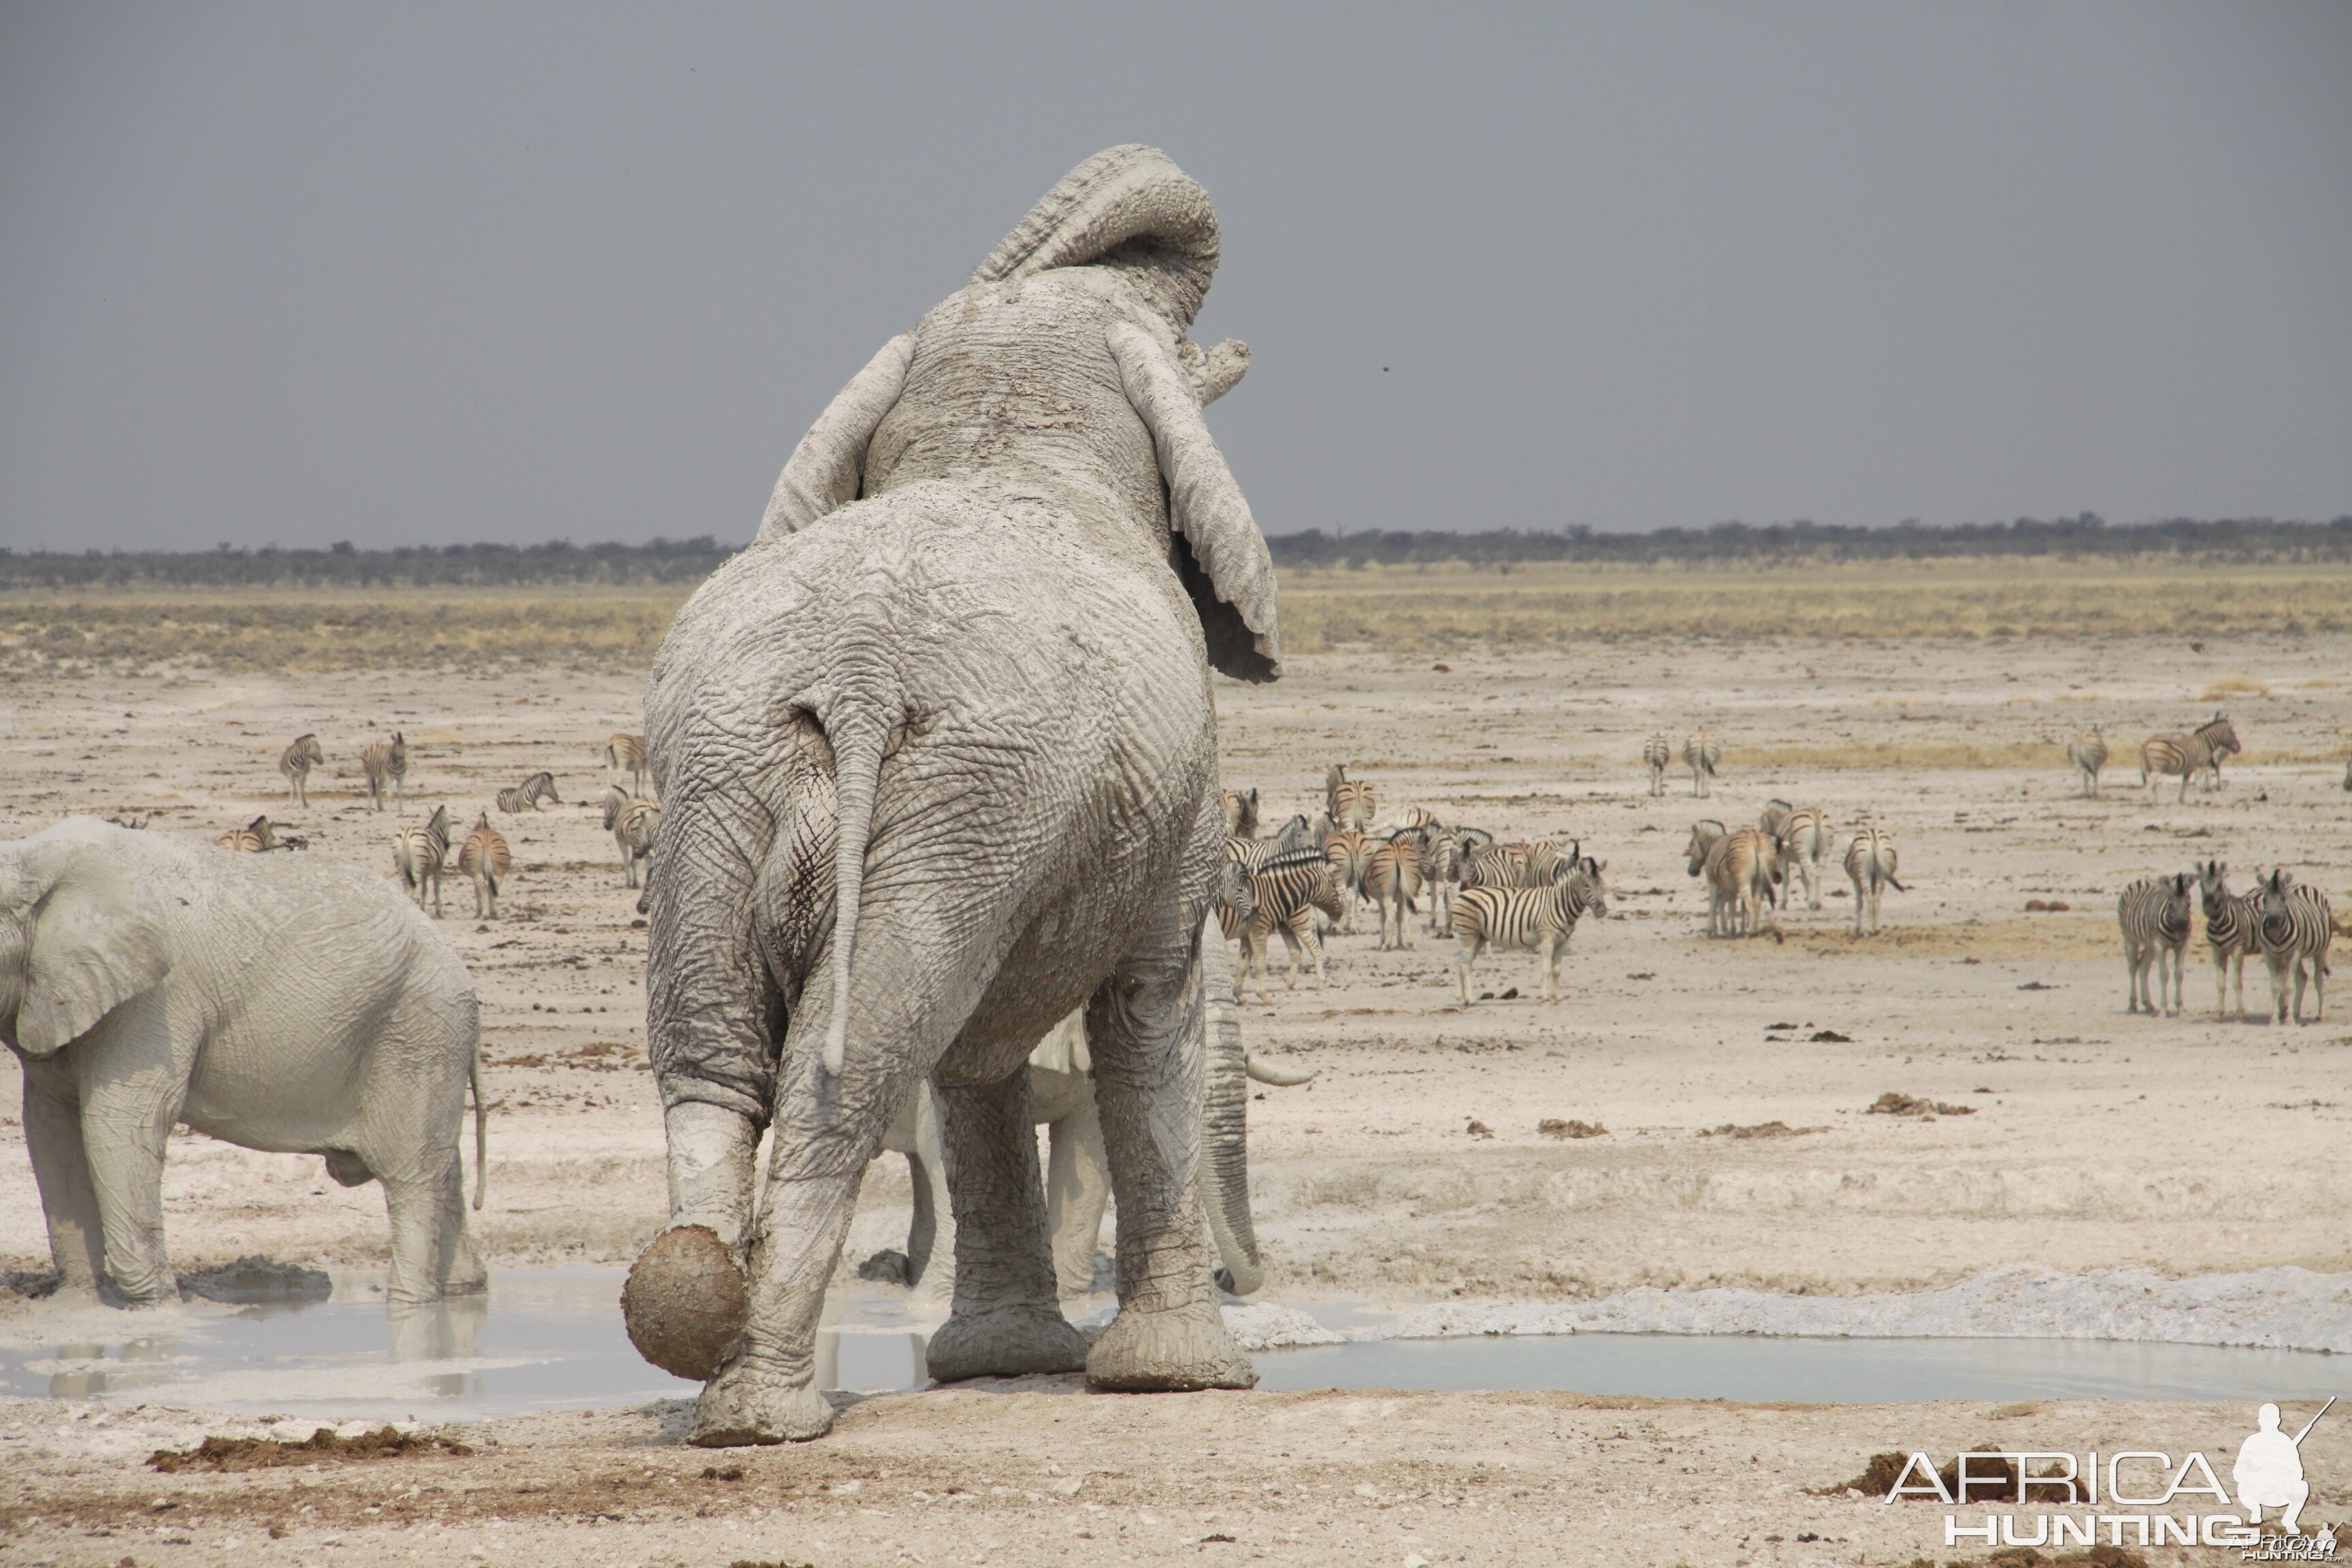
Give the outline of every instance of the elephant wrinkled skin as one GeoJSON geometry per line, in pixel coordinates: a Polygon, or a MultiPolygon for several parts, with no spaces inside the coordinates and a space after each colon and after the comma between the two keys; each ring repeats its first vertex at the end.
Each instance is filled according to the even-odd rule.
{"type": "Polygon", "coordinates": [[[103,1282],[131,1305],[172,1299],[175,1285],[163,1244],[161,1185],[169,1132],[181,1123],[246,1149],[324,1154],[328,1172],[343,1185],[382,1181],[393,1228],[388,1297],[397,1307],[483,1289],[486,1274],[467,1235],[459,1142],[469,1080],[475,1091],[478,1168],[483,1137],[477,1000],[463,965],[417,910],[382,879],[322,857],[251,856],[79,817],[0,847],[0,1032],[24,1065],[26,1137],[64,1293],[94,1296],[103,1282]]]}
{"type": "Polygon", "coordinates": [[[830,1427],[831,1408],[813,1384],[814,1327],[866,1167],[899,1106],[928,1079],[938,1095],[958,1247],[951,1315],[929,1342],[936,1378],[1084,1369],[1097,1387],[1134,1390],[1250,1386],[1255,1375],[1221,1323],[1196,1184],[1205,1054],[1201,927],[1223,851],[1209,668],[1260,681],[1278,673],[1273,568],[1264,542],[1201,415],[1240,375],[1245,349],[1199,350],[1185,338],[1216,262],[1216,220],[1202,191],[1156,150],[1121,146],[1085,162],[1049,193],[961,289],[874,357],[812,427],[782,474],[758,541],[716,573],[680,611],[656,658],[646,710],[651,764],[666,814],[649,892],[649,1044],[666,1108],[673,1226],[708,1225],[746,1269],[750,1306],[741,1341],[703,1391],[693,1439],[709,1446],[814,1437],[830,1427]],[[1118,1319],[1091,1348],[1058,1312],[1024,1059],[1055,1020],[1083,1005],[1117,1208],[1118,1319]],[[768,1130],[773,1148],[755,1215],[752,1154],[768,1130]]]}

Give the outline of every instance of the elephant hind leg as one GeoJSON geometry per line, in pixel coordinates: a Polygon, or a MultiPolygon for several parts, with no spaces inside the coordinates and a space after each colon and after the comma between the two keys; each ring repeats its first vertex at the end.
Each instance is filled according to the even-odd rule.
{"type": "Polygon", "coordinates": [[[386,1295],[393,1303],[430,1302],[447,1296],[472,1294],[487,1288],[487,1272],[466,1230],[462,1170],[454,1151],[444,1170],[420,1177],[385,1177],[383,1183],[392,1232],[392,1258],[386,1295]]]}
{"type": "Polygon", "coordinates": [[[1024,1066],[994,1086],[940,1085],[938,1091],[950,1169],[958,1251],[952,1316],[931,1336],[926,1354],[929,1375],[940,1381],[1082,1370],[1087,1362],[1087,1342],[1060,1316],[1039,1172],[1028,1075],[1024,1066]]]}

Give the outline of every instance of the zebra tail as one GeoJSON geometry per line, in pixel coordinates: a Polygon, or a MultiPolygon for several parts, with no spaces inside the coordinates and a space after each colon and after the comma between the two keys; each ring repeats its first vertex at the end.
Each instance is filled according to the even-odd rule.
{"type": "Polygon", "coordinates": [[[1886,874],[1886,881],[1894,889],[1899,892],[1908,892],[1891,872],[1886,874]]]}
{"type": "Polygon", "coordinates": [[[837,796],[836,920],[833,946],[834,987],[833,1012],[821,1058],[825,1073],[838,1078],[845,1067],[852,965],[866,851],[871,833],[882,757],[887,740],[887,726],[870,712],[844,713],[825,727],[835,752],[837,796]]]}
{"type": "Polygon", "coordinates": [[[472,1206],[478,1212],[484,1207],[487,1171],[486,1110],[483,1088],[480,1049],[478,1042],[471,1062],[469,1077],[474,1105],[476,1141],[476,1181],[472,1206]]]}

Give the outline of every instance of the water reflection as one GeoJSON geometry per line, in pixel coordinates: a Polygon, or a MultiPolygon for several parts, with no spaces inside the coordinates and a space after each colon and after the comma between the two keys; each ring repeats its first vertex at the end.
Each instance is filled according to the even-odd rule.
{"type": "MultiPolygon", "coordinates": [[[[488,1294],[475,1294],[432,1303],[393,1303],[388,1306],[392,1361],[401,1363],[474,1359],[490,1310],[488,1294]]],[[[460,1370],[425,1377],[423,1386],[436,1397],[456,1398],[468,1393],[469,1374],[460,1370]]]]}
{"type": "Polygon", "coordinates": [[[58,1363],[78,1363],[50,1374],[48,1393],[55,1397],[87,1397],[167,1383],[175,1376],[172,1364],[181,1360],[180,1340],[175,1336],[153,1336],[121,1342],[110,1348],[105,1342],[68,1342],[57,1346],[53,1360],[58,1363]]]}

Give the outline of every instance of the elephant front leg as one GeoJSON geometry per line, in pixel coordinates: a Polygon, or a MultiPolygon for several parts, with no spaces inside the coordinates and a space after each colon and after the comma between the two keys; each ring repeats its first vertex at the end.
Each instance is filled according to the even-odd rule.
{"type": "Polygon", "coordinates": [[[106,1274],[127,1305],[158,1305],[176,1297],[176,1279],[168,1263],[161,1202],[161,1185],[170,1129],[177,1119],[175,1105],[129,1101],[130,1095],[100,1090],[84,1099],[80,1120],[81,1141],[88,1155],[103,1237],[106,1274]]]}
{"type": "Polygon", "coordinates": [[[1205,1046],[1205,1014],[1198,930],[1172,907],[1147,946],[1129,955],[1090,1005],[1087,1025],[1095,1064],[1096,1096],[1118,1211],[1117,1254],[1120,1313],[1087,1357],[1087,1379],[1098,1388],[1139,1391],[1255,1387],[1257,1374],[1223,1324],[1210,1275],[1211,1259],[1196,1184],[1205,1046]]]}
{"type": "Polygon", "coordinates": [[[957,1242],[952,1315],[930,1338],[926,1357],[929,1375],[940,1381],[1077,1371],[1087,1364],[1087,1342],[1059,1313],[1038,1164],[1028,1075],[1024,1066],[995,1086],[939,1085],[957,1242]]]}
{"type": "Polygon", "coordinates": [[[59,1296],[91,1300],[97,1297],[104,1266],[103,1234],[96,1193],[84,1147],[78,1100],[71,1084],[52,1069],[26,1065],[23,1106],[27,1146],[47,1223],[53,1260],[60,1274],[59,1296]]]}

